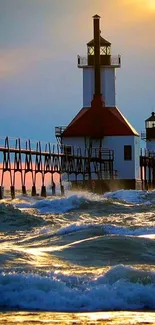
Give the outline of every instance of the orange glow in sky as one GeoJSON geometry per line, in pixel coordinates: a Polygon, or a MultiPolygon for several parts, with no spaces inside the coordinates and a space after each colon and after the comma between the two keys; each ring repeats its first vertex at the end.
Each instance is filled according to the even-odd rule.
{"type": "Polygon", "coordinates": [[[124,3],[130,5],[128,6],[132,6],[133,8],[133,6],[142,12],[144,12],[144,10],[146,14],[146,10],[155,10],[155,0],[123,0],[124,3]]]}
{"type": "MultiPolygon", "coordinates": [[[[144,6],[149,7],[147,8],[151,9],[155,10],[155,0],[145,0],[144,2],[144,6]]],[[[142,5],[143,2],[140,0],[139,1],[142,5]]]]}
{"type": "Polygon", "coordinates": [[[150,7],[151,8],[155,10],[155,0],[148,0],[148,4],[150,7]]]}
{"type": "MultiPolygon", "coordinates": [[[[9,189],[11,185],[10,179],[10,175],[9,171],[8,171],[4,173],[4,178],[3,185],[5,189],[9,189]]],[[[21,190],[22,185],[21,182],[21,174],[20,172],[16,172],[15,181],[15,189],[20,190],[21,190]]],[[[31,172],[28,172],[26,175],[26,183],[25,183],[27,190],[31,189],[32,187],[32,176],[31,172]]],[[[38,173],[36,176],[36,188],[39,189],[41,188],[42,184],[42,180],[41,173],[38,173]]],[[[48,172],[45,177],[45,184],[47,187],[51,185],[51,176],[48,172]]],[[[56,173],[54,173],[54,181],[57,185],[59,182],[59,175],[56,173]]],[[[2,165],[2,163],[0,163],[0,183],[1,185],[2,169],[1,171],[2,165]]],[[[13,178],[13,172],[12,174],[12,180],[13,178]]]]}

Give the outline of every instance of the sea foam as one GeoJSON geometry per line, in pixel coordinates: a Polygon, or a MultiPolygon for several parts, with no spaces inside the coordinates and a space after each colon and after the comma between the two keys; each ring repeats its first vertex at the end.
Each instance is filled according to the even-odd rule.
{"type": "Polygon", "coordinates": [[[115,310],[134,310],[147,308],[148,309],[155,309],[155,273],[151,272],[141,271],[135,269],[122,266],[118,266],[113,268],[105,274],[96,277],[78,276],[73,276],[53,273],[43,276],[31,274],[10,274],[0,274],[0,288],[1,292],[0,299],[0,307],[36,310],[63,311],[77,312],[90,311],[115,310]]]}

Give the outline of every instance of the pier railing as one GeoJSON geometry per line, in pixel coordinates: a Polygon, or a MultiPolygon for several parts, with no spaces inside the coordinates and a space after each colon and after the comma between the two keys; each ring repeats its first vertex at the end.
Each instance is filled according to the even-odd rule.
{"type": "Polygon", "coordinates": [[[154,150],[150,150],[145,148],[142,148],[140,154],[141,157],[150,158],[155,158],[155,151],[154,150]]]}
{"type": "Polygon", "coordinates": [[[0,153],[8,152],[11,153],[19,153],[24,154],[29,153],[33,156],[38,155],[48,156],[49,154],[52,155],[60,155],[60,157],[64,155],[73,156],[77,157],[80,156],[84,158],[85,158],[89,157],[90,159],[113,160],[114,158],[114,154],[113,150],[109,150],[108,148],[101,148],[95,147],[89,148],[81,148],[81,147],[62,144],[51,143],[51,142],[36,141],[28,139],[28,140],[20,138],[2,137],[0,137],[0,153]]]}

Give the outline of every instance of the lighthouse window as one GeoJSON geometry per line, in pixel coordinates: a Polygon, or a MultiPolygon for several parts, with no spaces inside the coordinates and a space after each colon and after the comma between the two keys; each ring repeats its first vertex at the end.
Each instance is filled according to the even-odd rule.
{"type": "Polygon", "coordinates": [[[94,47],[88,47],[88,55],[94,55],[94,47]]]}
{"type": "Polygon", "coordinates": [[[100,55],[106,55],[107,53],[107,47],[106,46],[102,46],[101,48],[100,46],[100,55]]]}
{"type": "Polygon", "coordinates": [[[107,48],[107,55],[110,55],[111,53],[111,49],[109,45],[107,48]]]}
{"type": "Polygon", "coordinates": [[[124,160],[132,160],[132,146],[130,145],[125,145],[124,148],[124,160]]]}
{"type": "Polygon", "coordinates": [[[155,121],[146,121],[145,125],[147,129],[148,128],[155,128],[155,121]]]}

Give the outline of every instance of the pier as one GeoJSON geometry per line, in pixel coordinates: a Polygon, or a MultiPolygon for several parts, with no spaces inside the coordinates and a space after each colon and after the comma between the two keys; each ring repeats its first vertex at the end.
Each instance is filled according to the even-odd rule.
{"type": "Polygon", "coordinates": [[[45,143],[41,142],[34,142],[30,140],[25,140],[18,138],[12,138],[7,137],[3,138],[0,138],[0,199],[3,199],[5,189],[4,176],[7,171],[9,174],[10,194],[13,200],[15,198],[16,186],[16,178],[17,172],[20,173],[21,187],[21,193],[26,196],[27,192],[26,184],[27,178],[27,174],[30,173],[32,182],[31,195],[36,197],[37,193],[36,182],[37,174],[41,174],[41,182],[40,195],[45,198],[46,196],[45,176],[48,174],[52,192],[52,196],[56,194],[56,185],[54,181],[54,174],[59,174],[59,182],[61,194],[64,195],[63,176],[64,174],[68,182],[70,180],[71,176],[75,187],[79,181],[79,177],[80,179],[81,188],[93,190],[95,181],[92,178],[92,170],[95,175],[96,182],[100,182],[105,179],[113,179],[115,176],[115,172],[113,168],[114,154],[112,150],[103,149],[101,150],[93,148],[94,149],[84,149],[58,144],[45,143]]]}

